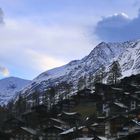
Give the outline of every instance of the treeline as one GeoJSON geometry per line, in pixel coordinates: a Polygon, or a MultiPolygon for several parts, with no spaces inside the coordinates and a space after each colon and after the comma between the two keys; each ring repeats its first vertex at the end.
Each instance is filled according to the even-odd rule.
{"type": "Polygon", "coordinates": [[[106,67],[102,65],[95,73],[89,73],[87,76],[85,73],[85,76],[80,77],[77,85],[77,89],[80,90],[84,88],[88,88],[92,89],[96,83],[102,83],[111,84],[115,84],[120,81],[119,80],[119,79],[122,75],[122,73],[120,65],[118,61],[114,61],[110,66],[111,67],[107,68],[106,67]]]}

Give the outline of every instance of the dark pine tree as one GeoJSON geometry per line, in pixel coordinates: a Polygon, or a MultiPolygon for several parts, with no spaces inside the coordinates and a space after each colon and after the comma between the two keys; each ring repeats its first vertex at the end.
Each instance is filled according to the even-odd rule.
{"type": "Polygon", "coordinates": [[[116,84],[118,80],[118,78],[122,76],[121,72],[121,68],[119,62],[118,61],[114,61],[110,67],[109,74],[108,72],[109,75],[107,81],[109,84],[116,84]]]}

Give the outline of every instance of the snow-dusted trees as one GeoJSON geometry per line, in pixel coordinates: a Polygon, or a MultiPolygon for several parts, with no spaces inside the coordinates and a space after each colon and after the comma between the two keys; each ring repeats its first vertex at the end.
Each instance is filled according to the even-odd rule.
{"type": "Polygon", "coordinates": [[[104,70],[105,72],[105,67],[103,66],[101,66],[97,71],[95,74],[94,79],[94,84],[98,83],[102,83],[103,81],[104,76],[105,78],[105,74],[104,70]]]}
{"type": "Polygon", "coordinates": [[[54,87],[50,87],[44,94],[44,105],[45,103],[50,111],[52,105],[53,105],[55,101],[54,97],[56,93],[55,90],[55,88],[54,87]]]}
{"type": "Polygon", "coordinates": [[[77,88],[79,90],[84,89],[86,86],[86,77],[85,76],[81,76],[78,81],[77,88]]]}
{"type": "Polygon", "coordinates": [[[39,105],[40,101],[40,93],[37,91],[36,91],[32,94],[32,98],[35,106],[38,105],[39,105]]]}
{"type": "Polygon", "coordinates": [[[114,61],[110,67],[107,80],[107,83],[112,84],[116,84],[118,80],[118,78],[122,76],[121,72],[121,68],[119,62],[118,61],[114,61]]]}
{"type": "Polygon", "coordinates": [[[14,112],[16,116],[17,114],[17,116],[25,112],[26,110],[26,105],[27,103],[25,98],[24,98],[20,95],[19,94],[18,100],[15,102],[14,107],[14,112]]]}

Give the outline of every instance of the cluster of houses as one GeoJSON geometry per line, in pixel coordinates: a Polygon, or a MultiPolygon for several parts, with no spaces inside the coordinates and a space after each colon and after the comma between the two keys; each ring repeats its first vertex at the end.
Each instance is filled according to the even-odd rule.
{"type": "Polygon", "coordinates": [[[140,75],[134,76],[125,78],[119,83],[115,85],[110,85],[98,83],[95,86],[94,92],[87,88],[79,91],[68,99],[65,99],[52,106],[51,110],[48,111],[46,104],[41,104],[33,107],[29,110],[25,112],[20,116],[11,116],[4,121],[2,127],[1,125],[0,138],[2,140],[140,140],[140,75]]]}

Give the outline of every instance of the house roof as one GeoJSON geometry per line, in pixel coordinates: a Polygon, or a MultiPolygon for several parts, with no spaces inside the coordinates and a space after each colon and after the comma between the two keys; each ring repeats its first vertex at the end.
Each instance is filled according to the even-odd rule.
{"type": "Polygon", "coordinates": [[[96,123],[91,124],[92,127],[98,126],[99,124],[95,122],[96,123]]]}
{"type": "Polygon", "coordinates": [[[98,137],[102,140],[107,140],[107,138],[105,137],[100,136],[98,137]]]}
{"type": "Polygon", "coordinates": [[[135,133],[131,133],[125,136],[121,137],[115,140],[126,140],[124,139],[132,140],[132,139],[140,137],[140,132],[133,132],[135,133]]]}
{"type": "Polygon", "coordinates": [[[27,132],[33,135],[36,135],[37,134],[36,130],[32,129],[33,128],[22,127],[20,128],[27,132]]]}
{"type": "Polygon", "coordinates": [[[128,117],[124,115],[120,114],[118,115],[109,117],[108,120],[113,120],[118,118],[122,118],[120,119],[125,118],[127,119],[128,117]]]}
{"type": "Polygon", "coordinates": [[[119,91],[123,91],[123,89],[122,88],[110,87],[114,90],[119,91]]]}
{"type": "Polygon", "coordinates": [[[49,119],[59,123],[64,124],[65,124],[65,122],[59,119],[53,118],[51,118],[49,119]]]}
{"type": "Polygon", "coordinates": [[[94,138],[90,138],[86,137],[88,138],[77,138],[72,140],[94,140],[94,138]]]}
{"type": "Polygon", "coordinates": [[[115,102],[113,103],[121,108],[127,109],[129,108],[122,103],[118,102],[115,102]]]}
{"type": "Polygon", "coordinates": [[[61,130],[62,133],[65,129],[62,128],[62,127],[55,125],[48,127],[43,130],[51,130],[49,129],[53,128],[61,130]]]}
{"type": "Polygon", "coordinates": [[[59,116],[63,115],[62,114],[70,116],[76,115],[80,115],[79,114],[78,112],[64,112],[64,111],[60,114],[57,115],[59,116]]]}
{"type": "MultiPolygon", "coordinates": [[[[76,127],[72,127],[74,128],[71,128],[59,134],[61,135],[65,135],[73,132],[76,131],[76,127]]],[[[86,126],[81,126],[77,128],[79,130],[85,127],[86,126]]]]}

